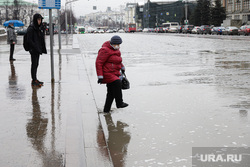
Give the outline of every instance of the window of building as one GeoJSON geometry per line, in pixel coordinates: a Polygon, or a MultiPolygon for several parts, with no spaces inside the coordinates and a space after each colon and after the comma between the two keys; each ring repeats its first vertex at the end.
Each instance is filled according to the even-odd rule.
{"type": "Polygon", "coordinates": [[[228,8],[228,11],[232,11],[232,6],[233,8],[232,4],[232,0],[228,0],[228,6],[227,4],[228,8]]]}
{"type": "Polygon", "coordinates": [[[250,15],[248,15],[248,21],[250,21],[250,15]]]}
{"type": "Polygon", "coordinates": [[[236,15],[235,14],[234,19],[239,20],[240,19],[240,15],[236,15]]]}
{"type": "Polygon", "coordinates": [[[250,9],[250,2],[249,4],[250,0],[244,0],[243,5],[243,9],[250,9]]]}
{"type": "Polygon", "coordinates": [[[240,10],[241,2],[240,0],[235,0],[235,11],[239,11],[240,10]]]}

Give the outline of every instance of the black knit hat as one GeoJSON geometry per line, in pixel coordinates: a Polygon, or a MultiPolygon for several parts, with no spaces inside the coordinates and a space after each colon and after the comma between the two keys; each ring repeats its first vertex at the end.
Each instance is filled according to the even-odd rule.
{"type": "Polygon", "coordinates": [[[122,39],[118,36],[116,35],[112,37],[110,41],[110,44],[121,44],[122,43],[122,39]]]}

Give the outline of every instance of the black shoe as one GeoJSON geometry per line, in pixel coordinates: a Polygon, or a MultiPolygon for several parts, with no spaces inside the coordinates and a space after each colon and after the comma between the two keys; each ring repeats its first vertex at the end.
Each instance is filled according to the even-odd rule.
{"type": "Polygon", "coordinates": [[[117,106],[117,108],[124,108],[128,106],[128,104],[123,102],[121,105],[117,106]]]}
{"type": "Polygon", "coordinates": [[[10,59],[10,61],[15,61],[17,59],[10,59]]]}
{"type": "Polygon", "coordinates": [[[43,85],[37,81],[39,80],[34,80],[36,81],[32,81],[32,86],[36,86],[41,87],[43,85]]]}
{"type": "Polygon", "coordinates": [[[42,86],[44,83],[44,82],[37,80],[42,86]]]}

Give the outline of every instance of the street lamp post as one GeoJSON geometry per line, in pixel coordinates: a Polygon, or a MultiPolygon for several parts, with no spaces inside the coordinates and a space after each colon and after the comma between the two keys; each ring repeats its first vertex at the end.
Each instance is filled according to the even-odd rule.
{"type": "Polygon", "coordinates": [[[61,14],[59,8],[57,12],[59,13],[57,13],[58,15],[58,39],[59,45],[59,49],[61,49],[61,14]]]}
{"type": "Polygon", "coordinates": [[[185,19],[185,24],[188,24],[187,16],[188,12],[188,7],[187,0],[185,0],[185,17],[186,21],[185,19]]]}
{"type": "Polygon", "coordinates": [[[67,20],[67,10],[66,6],[68,2],[67,0],[66,0],[65,7],[65,21],[66,35],[66,45],[68,45],[68,33],[67,20]]]}
{"type": "Polygon", "coordinates": [[[72,28],[72,4],[70,4],[70,28],[71,34],[73,34],[72,31],[73,33],[72,28]]]}

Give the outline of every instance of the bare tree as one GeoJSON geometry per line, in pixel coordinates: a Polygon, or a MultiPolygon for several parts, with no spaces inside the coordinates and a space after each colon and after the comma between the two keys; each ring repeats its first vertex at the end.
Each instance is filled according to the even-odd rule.
{"type": "Polygon", "coordinates": [[[6,21],[9,20],[9,4],[10,4],[9,0],[7,0],[4,2],[5,12],[6,10],[5,15],[5,19],[6,21]]]}
{"type": "Polygon", "coordinates": [[[13,18],[11,19],[17,20],[21,19],[19,18],[20,14],[20,8],[21,8],[20,4],[18,0],[14,0],[13,5],[13,18]]]}
{"type": "Polygon", "coordinates": [[[35,5],[33,2],[32,5],[28,8],[27,6],[27,17],[28,17],[30,21],[29,24],[31,24],[33,20],[34,10],[35,5]]]}
{"type": "MultiPolygon", "coordinates": [[[[72,24],[75,25],[73,24],[77,23],[77,19],[75,17],[72,10],[72,12],[69,11],[71,10],[66,10],[67,14],[67,21],[69,25],[70,21],[70,13],[72,13],[72,24]]],[[[60,19],[61,23],[61,29],[64,30],[66,29],[65,24],[65,11],[63,11],[60,16],[61,21],[60,19]]]]}

